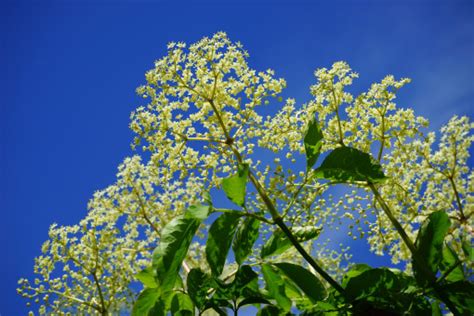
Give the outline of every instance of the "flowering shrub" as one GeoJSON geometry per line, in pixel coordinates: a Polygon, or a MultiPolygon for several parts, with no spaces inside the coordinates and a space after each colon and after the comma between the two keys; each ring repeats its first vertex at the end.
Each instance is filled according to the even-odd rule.
{"type": "Polygon", "coordinates": [[[453,117],[440,131],[440,136],[427,131],[428,120],[395,105],[396,93],[410,80],[388,76],[356,97],[348,89],[358,76],[345,62],[335,62],[331,69],[322,68],[315,72],[316,82],[310,89],[312,101],[300,106],[292,99],[282,100],[280,94],[287,84],[270,70],[258,72],[247,66],[248,55],[240,43],[232,43],[223,32],[187,47],[184,43],[169,43],[167,56],[155,62],[155,67],[146,73],[146,84],[136,90],[148,103],[132,112],[130,127],[136,134],[133,147],[142,148],[145,154],[128,157],[119,168],[116,183],[95,194],[88,206],[89,213],[77,226],[52,225],[40,257],[35,259],[35,280],[20,279],[19,293],[39,304],[39,314],[70,315],[131,313],[135,315],[200,315],[233,311],[236,316],[241,306],[254,305],[260,315],[285,315],[291,312],[310,315],[428,315],[439,313],[444,308],[457,315],[474,313],[472,276],[473,260],[471,244],[474,176],[468,164],[473,125],[467,117],[453,117]],[[405,271],[351,263],[347,247],[335,250],[318,240],[320,232],[338,230],[343,217],[351,222],[349,236],[366,240],[375,254],[389,253],[394,263],[405,262],[405,271]],[[231,209],[216,204],[213,196],[221,190],[234,205],[231,209]],[[332,188],[342,185],[352,188],[345,195],[332,195],[332,188]],[[265,104],[282,104],[278,110],[266,109],[265,104]],[[228,262],[231,248],[235,262],[228,262]]]}

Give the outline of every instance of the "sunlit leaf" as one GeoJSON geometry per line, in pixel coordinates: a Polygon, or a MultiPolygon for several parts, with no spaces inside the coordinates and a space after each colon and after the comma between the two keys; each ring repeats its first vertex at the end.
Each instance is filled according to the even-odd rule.
{"type": "Polygon", "coordinates": [[[237,174],[222,180],[222,186],[225,193],[228,198],[237,205],[243,207],[245,204],[246,185],[248,176],[249,169],[248,164],[239,164],[238,168],[238,172],[237,174]]]}
{"type": "Polygon", "coordinates": [[[302,266],[290,263],[275,263],[274,265],[280,270],[300,288],[311,300],[314,303],[325,298],[326,294],[325,288],[321,282],[314,274],[302,267],[302,266]]]}
{"type": "Polygon", "coordinates": [[[214,276],[219,276],[222,272],[233,237],[235,233],[240,216],[238,213],[224,213],[218,217],[211,226],[209,230],[206,246],[206,257],[212,272],[214,276]]]}
{"type": "Polygon", "coordinates": [[[190,244],[201,222],[199,219],[178,217],[171,221],[163,228],[158,246],[155,250],[153,256],[153,265],[156,269],[160,286],[164,292],[171,290],[174,286],[182,263],[187,253],[190,244]]]}
{"type": "Polygon", "coordinates": [[[310,169],[316,162],[320,154],[320,151],[322,144],[323,135],[316,120],[312,120],[309,124],[304,139],[304,144],[306,155],[307,165],[307,169],[310,169]]]}
{"type": "Polygon", "coordinates": [[[345,182],[364,181],[375,183],[380,182],[386,179],[386,177],[379,163],[369,154],[354,148],[344,146],[335,149],[325,158],[320,167],[316,169],[315,174],[318,177],[330,180],[345,182]]]}
{"type": "Polygon", "coordinates": [[[267,264],[262,264],[262,270],[263,274],[270,296],[274,298],[278,304],[279,307],[285,311],[289,311],[291,309],[292,303],[290,299],[287,296],[285,292],[285,282],[278,273],[271,265],[267,264]]]}
{"type": "Polygon", "coordinates": [[[429,216],[423,223],[420,229],[415,243],[419,256],[423,258],[423,262],[418,262],[413,259],[413,268],[416,279],[421,284],[426,284],[430,281],[426,277],[424,269],[428,269],[434,276],[436,273],[439,265],[442,259],[442,252],[444,240],[450,226],[450,221],[447,214],[443,211],[438,211],[429,215],[429,216]]]}
{"type": "Polygon", "coordinates": [[[258,237],[259,233],[260,221],[251,217],[247,217],[242,219],[238,226],[232,245],[236,261],[240,266],[251,252],[254,244],[258,237]]]}

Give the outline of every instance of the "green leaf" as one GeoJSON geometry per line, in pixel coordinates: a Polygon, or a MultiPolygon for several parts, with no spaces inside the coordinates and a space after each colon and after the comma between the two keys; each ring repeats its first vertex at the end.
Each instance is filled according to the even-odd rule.
{"type": "Polygon", "coordinates": [[[439,305],[439,301],[433,301],[431,305],[432,309],[432,316],[442,316],[442,312],[440,307],[439,305]]]}
{"type": "Polygon", "coordinates": [[[213,205],[212,198],[209,191],[204,191],[202,195],[202,197],[205,203],[206,203],[210,206],[212,207],[213,205]]]}
{"type": "Polygon", "coordinates": [[[238,227],[232,244],[232,248],[234,252],[235,258],[238,264],[241,265],[252,251],[253,246],[259,235],[260,220],[251,217],[247,217],[242,219],[238,227]]]}
{"type": "Polygon", "coordinates": [[[424,272],[427,268],[434,276],[436,273],[439,265],[442,259],[442,252],[444,240],[450,226],[450,221],[448,215],[443,211],[438,211],[429,215],[429,216],[423,223],[420,229],[415,243],[419,256],[424,259],[423,262],[418,262],[413,259],[413,266],[415,278],[421,285],[425,285],[430,282],[424,272]]]}
{"type": "Polygon", "coordinates": [[[207,205],[192,205],[186,210],[185,214],[185,218],[192,218],[196,219],[203,220],[207,218],[211,212],[211,207],[207,205]]]}
{"type": "Polygon", "coordinates": [[[158,246],[155,250],[153,256],[153,265],[156,269],[159,283],[164,293],[170,290],[174,287],[181,265],[187,253],[190,244],[201,222],[200,220],[189,218],[177,217],[171,221],[163,228],[160,241],[158,246]]]}
{"type": "Polygon", "coordinates": [[[441,289],[448,297],[449,299],[455,306],[459,315],[474,315],[474,283],[467,281],[457,281],[457,282],[445,284],[441,289]]]}
{"type": "Polygon", "coordinates": [[[188,295],[184,293],[180,292],[175,292],[172,298],[170,303],[170,307],[171,315],[184,315],[193,315],[194,310],[194,306],[192,301],[188,295]]]}
{"type": "Polygon", "coordinates": [[[158,285],[155,278],[156,278],[156,273],[155,269],[151,266],[144,269],[135,275],[135,277],[139,280],[148,288],[154,288],[158,287],[158,285]]]}
{"type": "MultiPolygon", "coordinates": [[[[462,248],[465,255],[469,262],[470,262],[474,261],[474,255],[473,246],[470,240],[464,240],[462,243],[462,248]]],[[[468,238],[470,239],[469,236],[468,238]]]]}
{"type": "Polygon", "coordinates": [[[320,235],[321,230],[320,228],[313,226],[298,226],[294,227],[291,227],[290,230],[291,230],[293,234],[299,242],[304,242],[315,238],[320,235]]]}
{"type": "Polygon", "coordinates": [[[210,226],[206,247],[206,257],[214,276],[219,276],[222,272],[226,259],[240,216],[238,213],[224,213],[210,226]]]}
{"type": "Polygon", "coordinates": [[[132,316],[141,316],[148,315],[149,311],[153,308],[159,299],[161,293],[158,288],[149,288],[142,291],[139,295],[133,307],[132,312],[132,316]]]}
{"type": "MultiPolygon", "coordinates": [[[[293,245],[291,242],[283,232],[278,228],[262,247],[261,256],[263,258],[272,255],[277,255],[282,253],[293,245]]],[[[291,227],[290,229],[295,237],[300,242],[304,242],[314,238],[318,236],[321,230],[319,228],[312,226],[298,226],[296,227],[291,227]]]]}
{"type": "Polygon", "coordinates": [[[291,247],[291,243],[289,239],[288,240],[282,230],[276,229],[273,234],[267,241],[263,246],[261,252],[261,257],[264,258],[271,255],[277,255],[282,253],[286,250],[291,247]]]}
{"type": "Polygon", "coordinates": [[[325,158],[320,167],[316,169],[315,174],[318,177],[326,179],[344,182],[367,181],[374,183],[380,182],[386,179],[381,166],[370,154],[361,151],[354,148],[344,146],[335,149],[325,158]]]}
{"type": "Polygon", "coordinates": [[[262,297],[258,296],[256,297],[250,297],[246,298],[239,302],[238,307],[239,308],[246,305],[263,304],[271,304],[269,301],[262,297]]]}
{"type": "Polygon", "coordinates": [[[270,296],[274,298],[278,304],[279,307],[286,311],[290,311],[292,304],[291,300],[287,296],[285,292],[285,282],[278,273],[274,269],[271,265],[267,264],[262,264],[262,270],[263,274],[270,296]]]}
{"type": "Polygon", "coordinates": [[[300,288],[310,299],[314,303],[325,298],[326,294],[325,288],[319,279],[312,273],[301,266],[290,263],[275,263],[274,265],[280,270],[300,288]]]}
{"type": "Polygon", "coordinates": [[[245,203],[246,186],[249,170],[248,164],[240,164],[238,167],[238,173],[235,175],[222,180],[222,186],[225,193],[228,198],[237,205],[243,207],[245,203]]]}
{"type": "Polygon", "coordinates": [[[310,169],[316,162],[320,154],[320,151],[322,144],[323,135],[316,120],[314,119],[309,122],[307,131],[304,138],[304,144],[306,155],[307,165],[307,169],[310,169]]]}
{"type": "Polygon", "coordinates": [[[165,304],[161,298],[159,299],[158,299],[153,307],[149,310],[148,314],[141,314],[139,315],[154,316],[166,316],[166,311],[165,304]]]}
{"type": "Polygon", "coordinates": [[[451,282],[454,282],[464,280],[464,272],[460,263],[460,260],[457,255],[455,251],[447,244],[446,244],[442,251],[442,259],[440,263],[440,271],[444,274],[451,270],[456,264],[456,266],[453,270],[449,272],[445,279],[451,282]]]}
{"type": "Polygon", "coordinates": [[[385,296],[390,292],[395,292],[400,289],[400,285],[395,274],[388,269],[384,268],[369,269],[356,276],[351,278],[347,283],[345,290],[348,299],[352,301],[375,295],[381,297],[385,296]]]}
{"type": "Polygon", "coordinates": [[[286,315],[285,311],[284,311],[277,307],[272,305],[267,305],[269,306],[266,306],[257,312],[256,316],[277,316],[286,315]]]}
{"type": "Polygon", "coordinates": [[[234,280],[230,283],[225,283],[221,281],[217,281],[218,284],[216,292],[213,298],[222,301],[235,301],[240,298],[255,297],[262,297],[258,290],[258,275],[253,271],[251,267],[247,265],[244,265],[239,267],[239,268],[235,275],[234,280]]]}
{"type": "Polygon", "coordinates": [[[369,265],[365,264],[354,264],[350,269],[343,277],[342,282],[342,287],[344,287],[345,288],[350,279],[355,277],[368,270],[372,269],[369,265]]]}
{"type": "Polygon", "coordinates": [[[202,311],[205,305],[207,300],[208,290],[214,287],[214,282],[212,278],[199,269],[194,268],[188,273],[187,280],[187,291],[189,296],[199,310],[202,311]]]}

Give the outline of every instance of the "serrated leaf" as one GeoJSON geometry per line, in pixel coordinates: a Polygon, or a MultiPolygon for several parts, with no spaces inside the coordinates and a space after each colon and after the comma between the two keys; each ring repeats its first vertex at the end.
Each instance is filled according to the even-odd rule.
{"type": "Polygon", "coordinates": [[[152,261],[157,273],[159,283],[164,293],[170,290],[174,287],[181,265],[186,255],[191,242],[201,222],[199,219],[178,217],[171,221],[163,228],[160,241],[158,246],[154,252],[152,261]]]}
{"type": "Polygon", "coordinates": [[[319,279],[312,273],[301,266],[290,263],[275,263],[274,265],[280,270],[292,281],[300,288],[313,303],[315,303],[320,300],[323,300],[326,296],[326,291],[323,285],[319,279]]]}
{"type": "Polygon", "coordinates": [[[234,280],[230,283],[225,283],[221,281],[217,281],[218,284],[216,292],[213,298],[220,301],[224,301],[235,300],[239,298],[254,297],[259,297],[261,296],[258,290],[258,275],[253,271],[251,267],[247,265],[244,265],[239,267],[238,271],[236,272],[234,280]]]}
{"type": "Polygon", "coordinates": [[[307,169],[310,169],[316,162],[320,154],[322,143],[323,135],[316,120],[312,119],[309,124],[304,138],[304,146],[306,154],[307,169]]]}
{"type": "Polygon", "coordinates": [[[275,299],[278,304],[278,306],[287,312],[290,311],[292,304],[291,300],[286,296],[285,289],[285,282],[281,277],[274,269],[271,265],[267,264],[262,264],[262,270],[263,274],[267,287],[269,293],[271,297],[275,299]]]}
{"type": "Polygon", "coordinates": [[[150,288],[154,288],[158,287],[158,285],[156,281],[156,272],[154,267],[151,266],[144,269],[135,275],[135,277],[145,285],[145,287],[150,288]]]}
{"type": "Polygon", "coordinates": [[[218,217],[210,227],[206,244],[206,257],[212,272],[214,276],[219,276],[222,272],[226,259],[240,216],[238,213],[224,213],[218,217]]]}
{"type": "Polygon", "coordinates": [[[279,316],[288,315],[287,313],[278,307],[272,305],[268,305],[266,306],[257,312],[256,316],[279,316]]]}
{"type": "Polygon", "coordinates": [[[246,305],[261,304],[270,304],[270,302],[264,298],[259,296],[255,297],[250,297],[246,298],[239,302],[238,307],[239,308],[246,305]]]}
{"type": "Polygon", "coordinates": [[[260,221],[254,218],[250,217],[246,217],[240,221],[232,245],[232,249],[233,249],[236,261],[240,266],[252,251],[253,246],[259,235],[260,221]]]}
{"type": "Polygon", "coordinates": [[[439,265],[442,259],[442,252],[444,240],[450,226],[450,221],[448,215],[443,211],[438,211],[429,215],[427,219],[423,223],[420,229],[415,243],[419,256],[424,259],[423,262],[418,262],[413,259],[413,268],[415,277],[420,284],[425,285],[430,282],[425,274],[424,269],[428,269],[434,276],[436,273],[439,265]]]}
{"type": "Polygon", "coordinates": [[[343,277],[342,280],[342,284],[341,282],[342,287],[346,287],[347,284],[350,279],[355,277],[368,270],[372,269],[369,265],[365,264],[355,264],[349,269],[343,277]]]}
{"type": "Polygon", "coordinates": [[[171,313],[171,315],[176,316],[193,315],[194,313],[194,306],[192,301],[188,295],[184,293],[180,292],[175,292],[173,295],[171,300],[169,309],[171,313]]]}
{"type": "Polygon", "coordinates": [[[461,264],[459,264],[460,261],[456,253],[450,246],[446,244],[442,251],[442,259],[439,266],[442,273],[445,274],[450,270],[451,270],[445,278],[447,281],[454,282],[464,280],[464,272],[461,264]],[[454,269],[451,268],[457,265],[454,269]]]}
{"type": "Polygon", "coordinates": [[[148,315],[149,311],[153,308],[159,299],[161,293],[158,288],[149,288],[142,291],[139,295],[135,303],[132,310],[132,316],[141,316],[148,315]]]}
{"type": "Polygon", "coordinates": [[[261,257],[264,258],[271,255],[277,255],[282,253],[286,250],[291,247],[291,243],[290,241],[282,231],[278,229],[279,230],[276,230],[263,246],[261,252],[261,257]]]}
{"type": "Polygon", "coordinates": [[[193,205],[188,208],[185,213],[185,218],[192,218],[201,220],[205,220],[209,215],[212,211],[210,206],[208,205],[203,205],[199,204],[197,205],[193,205]]]}
{"type": "MultiPolygon", "coordinates": [[[[466,257],[470,262],[474,261],[474,252],[472,243],[468,240],[464,240],[462,243],[462,248],[464,253],[466,257]]],[[[470,239],[469,236],[468,238],[470,239]]]]}
{"type": "MultiPolygon", "coordinates": [[[[285,234],[278,228],[262,247],[261,256],[263,258],[272,255],[277,255],[282,253],[286,250],[292,246],[292,244],[285,234]]],[[[300,242],[304,242],[314,238],[318,236],[321,230],[319,228],[312,226],[298,226],[296,227],[291,227],[290,229],[295,237],[300,242]]]]}
{"type": "Polygon", "coordinates": [[[235,175],[222,180],[222,185],[223,189],[227,197],[234,203],[239,206],[243,207],[245,204],[246,186],[248,175],[249,169],[248,164],[240,164],[238,167],[238,173],[235,175]]]}
{"type": "Polygon", "coordinates": [[[399,291],[400,285],[395,274],[388,269],[384,268],[377,268],[368,270],[350,279],[347,283],[345,290],[347,298],[352,301],[375,295],[381,297],[386,296],[386,293],[399,291]]]}
{"type": "Polygon", "coordinates": [[[296,226],[290,228],[293,234],[299,242],[304,242],[315,238],[320,235],[321,230],[320,228],[313,226],[296,226]]]}
{"type": "Polygon", "coordinates": [[[315,173],[316,177],[343,182],[366,181],[373,183],[384,181],[386,178],[380,165],[371,155],[354,148],[344,146],[335,149],[325,158],[320,167],[316,169],[315,173]]]}
{"type": "Polygon", "coordinates": [[[202,311],[202,310],[206,304],[208,290],[212,288],[214,285],[212,278],[205,273],[199,269],[194,268],[188,273],[187,280],[187,291],[189,296],[199,310],[202,311]]]}

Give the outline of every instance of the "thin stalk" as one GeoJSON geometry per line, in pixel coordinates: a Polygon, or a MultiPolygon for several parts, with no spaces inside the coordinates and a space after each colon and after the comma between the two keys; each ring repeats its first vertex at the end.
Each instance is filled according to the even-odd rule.
{"type": "Polygon", "coordinates": [[[340,119],[339,111],[339,106],[335,93],[334,88],[332,88],[332,93],[334,101],[335,112],[337,120],[338,125],[339,139],[339,143],[343,146],[345,145],[343,141],[343,134],[340,119]]]}
{"type": "Polygon", "coordinates": [[[306,251],[283,221],[284,220],[280,217],[275,220],[276,225],[285,233],[293,245],[300,253],[303,257],[311,266],[313,268],[336,290],[345,297],[345,290],[327,273],[319,266],[316,262],[306,251]]]}
{"type": "Polygon", "coordinates": [[[378,154],[377,159],[380,163],[381,160],[385,144],[385,115],[382,115],[381,118],[381,143],[378,154]]]}
{"type": "Polygon", "coordinates": [[[449,176],[448,178],[455,194],[456,199],[458,206],[458,208],[460,212],[461,222],[464,222],[466,219],[466,217],[463,211],[463,209],[459,194],[459,193],[456,186],[452,176],[449,176]]]}
{"type": "Polygon", "coordinates": [[[105,304],[105,302],[101,287],[97,276],[96,272],[95,270],[92,274],[94,281],[98,290],[101,306],[101,310],[100,311],[101,315],[107,315],[107,310],[105,304]]]}
{"type": "Polygon", "coordinates": [[[436,280],[436,276],[429,269],[426,263],[425,258],[420,255],[415,246],[411,240],[406,233],[402,226],[394,216],[389,207],[385,202],[380,194],[373,184],[369,182],[368,185],[372,191],[377,201],[381,206],[387,216],[391,222],[410,251],[414,260],[418,262],[418,266],[421,270],[421,272],[424,276],[428,282],[428,284],[432,286],[437,295],[439,296],[449,309],[452,312],[456,315],[458,314],[456,306],[451,301],[447,295],[438,287],[436,280]]]}
{"type": "Polygon", "coordinates": [[[439,284],[452,272],[460,265],[462,264],[462,261],[458,260],[459,261],[456,261],[454,265],[449,268],[437,281],[438,285],[439,284]]]}
{"type": "Polygon", "coordinates": [[[368,183],[369,188],[371,189],[378,203],[379,203],[383,210],[386,215],[389,219],[412,254],[413,255],[417,254],[417,251],[415,246],[401,225],[396,218],[395,218],[390,209],[383,199],[378,191],[372,183],[368,183]]]}
{"type": "MultiPolygon", "coordinates": [[[[328,274],[320,267],[301,245],[290,230],[286,225],[276,208],[263,187],[255,176],[250,170],[248,176],[270,213],[274,221],[282,230],[287,236],[290,241],[300,253],[307,262],[336,290],[342,295],[345,296],[345,290],[328,274]]],[[[208,101],[213,109],[220,125],[226,138],[226,143],[234,154],[239,163],[243,163],[243,159],[239,152],[233,145],[234,139],[231,138],[213,100],[211,99],[208,101]]]]}

